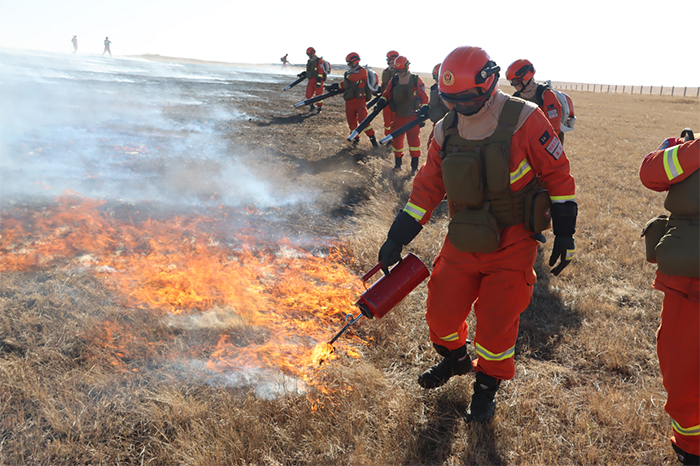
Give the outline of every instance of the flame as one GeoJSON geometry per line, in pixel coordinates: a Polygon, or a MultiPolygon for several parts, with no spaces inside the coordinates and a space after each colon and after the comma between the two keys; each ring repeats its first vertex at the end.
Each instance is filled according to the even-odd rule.
{"type": "MultiPolygon", "coordinates": [[[[80,267],[98,276],[115,294],[120,304],[166,317],[182,326],[215,324],[220,333],[216,347],[210,349],[206,367],[214,371],[231,371],[251,367],[278,370],[309,385],[320,386],[316,374],[323,362],[340,357],[327,342],[338,329],[347,313],[357,312],[354,303],[362,288],[359,279],[348,267],[348,254],[340,244],[304,248],[286,239],[275,241],[268,239],[253,226],[230,235],[230,226],[244,218],[250,226],[260,221],[261,213],[251,208],[239,211],[220,209],[220,218],[198,215],[185,215],[156,218],[133,219],[134,215],[108,209],[102,201],[66,195],[57,199],[55,204],[40,210],[17,208],[12,212],[3,212],[0,242],[0,272],[44,269],[54,267],[67,269],[80,267]]],[[[123,367],[130,355],[144,352],[132,350],[129,345],[141,344],[129,336],[130,328],[117,329],[109,322],[96,342],[113,350],[115,366],[123,367]]],[[[355,335],[345,336],[344,345],[365,343],[355,335]]],[[[348,347],[347,356],[360,357],[358,351],[348,347]]]]}

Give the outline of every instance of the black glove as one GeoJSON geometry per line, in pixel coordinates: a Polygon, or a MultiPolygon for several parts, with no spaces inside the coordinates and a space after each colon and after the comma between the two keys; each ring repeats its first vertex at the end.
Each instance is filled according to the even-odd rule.
{"type": "Polygon", "coordinates": [[[380,249],[378,258],[382,265],[382,269],[385,275],[389,275],[389,266],[398,262],[401,258],[400,254],[403,246],[409,244],[422,229],[420,223],[403,210],[397,214],[397,215],[387,235],[387,239],[380,249]]]}
{"type": "Polygon", "coordinates": [[[325,90],[328,92],[338,91],[339,89],[339,85],[338,83],[334,83],[328,86],[325,86],[325,90]]]}
{"type": "Polygon", "coordinates": [[[429,114],[429,105],[423,105],[418,109],[414,111],[415,116],[419,118],[422,117],[428,118],[429,114]]]}
{"type": "Polygon", "coordinates": [[[306,78],[306,71],[304,71],[300,73],[296,76],[299,78],[306,78]]]}
{"type": "Polygon", "coordinates": [[[577,214],[577,204],[571,200],[563,203],[554,203],[551,208],[553,230],[555,237],[552,252],[549,261],[549,266],[552,267],[560,260],[559,264],[550,271],[556,276],[571,262],[575,252],[575,243],[573,237],[575,229],[577,214]]]}
{"type": "Polygon", "coordinates": [[[375,107],[375,110],[380,110],[384,108],[387,104],[387,102],[385,98],[380,98],[377,103],[375,107]]]}
{"type": "Polygon", "coordinates": [[[694,134],[691,128],[685,128],[681,133],[680,138],[684,140],[684,142],[686,142],[694,140],[694,134]]]}
{"type": "Polygon", "coordinates": [[[388,238],[383,244],[379,250],[378,259],[382,264],[382,269],[385,275],[389,275],[389,267],[395,264],[401,260],[401,253],[403,246],[388,238]]]}

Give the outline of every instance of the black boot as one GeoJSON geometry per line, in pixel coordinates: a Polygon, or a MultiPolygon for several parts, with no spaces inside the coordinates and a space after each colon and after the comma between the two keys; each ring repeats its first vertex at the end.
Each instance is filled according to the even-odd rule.
{"type": "Polygon", "coordinates": [[[319,105],[317,107],[317,115],[319,112],[320,114],[322,110],[322,106],[320,105],[319,105]]]}
{"type": "Polygon", "coordinates": [[[402,163],[402,157],[395,157],[395,166],[393,169],[394,171],[398,171],[401,169],[402,163]]]}
{"type": "Polygon", "coordinates": [[[371,135],[373,136],[369,136],[370,141],[373,147],[379,147],[378,143],[376,139],[375,135],[371,135]]]}
{"type": "Polygon", "coordinates": [[[353,147],[357,146],[359,144],[360,140],[359,136],[358,136],[354,138],[352,142],[353,147]]]}
{"type": "Polygon", "coordinates": [[[314,104],[311,104],[309,108],[309,111],[310,113],[314,111],[316,107],[315,106],[314,104]]]}
{"type": "Polygon", "coordinates": [[[411,167],[412,173],[416,173],[418,171],[419,159],[418,157],[412,157],[411,160],[411,167]]]}
{"type": "Polygon", "coordinates": [[[682,464],[685,465],[700,465],[700,456],[688,453],[683,450],[673,443],[672,446],[682,464]]]}
{"type": "Polygon", "coordinates": [[[466,414],[466,422],[485,422],[491,419],[495,413],[495,403],[494,398],[500,384],[500,380],[480,372],[477,372],[474,384],[474,393],[470,405],[466,414]]]}
{"type": "Polygon", "coordinates": [[[453,376],[466,374],[472,370],[471,360],[467,352],[466,344],[455,350],[450,350],[442,346],[434,344],[436,351],[445,358],[439,363],[433,366],[418,377],[418,384],[422,387],[428,389],[436,388],[445,384],[453,376]]]}

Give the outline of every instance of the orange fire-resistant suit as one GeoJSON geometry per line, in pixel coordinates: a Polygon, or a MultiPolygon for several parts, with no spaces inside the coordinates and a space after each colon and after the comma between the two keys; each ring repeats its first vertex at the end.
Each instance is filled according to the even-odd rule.
{"type": "MultiPolygon", "coordinates": [[[[530,303],[536,276],[533,268],[536,259],[537,243],[522,223],[500,229],[500,240],[497,250],[491,253],[471,253],[458,251],[447,237],[435,262],[428,286],[426,318],[432,342],[453,351],[465,345],[468,332],[467,319],[473,304],[477,322],[475,346],[478,357],[472,362],[476,371],[503,380],[512,379],[515,373],[514,355],[520,315],[530,303]]],[[[509,167],[511,191],[516,191],[524,187],[536,176],[540,176],[540,182],[548,191],[552,203],[574,201],[575,183],[569,171],[569,162],[547,119],[534,104],[526,103],[511,139],[509,167]]],[[[423,225],[428,222],[434,210],[446,195],[441,166],[442,159],[439,153],[445,141],[444,119],[435,125],[435,136],[428,151],[427,160],[415,177],[411,194],[404,211],[423,225]]],[[[459,134],[463,139],[481,140],[493,133],[507,95],[498,90],[487,104],[492,112],[484,117],[479,114],[469,117],[459,116],[459,134]],[[479,137],[463,136],[462,121],[468,121],[487,128],[479,137]],[[493,120],[492,128],[482,122],[487,119],[493,120]]]]}
{"type": "MultiPolygon", "coordinates": [[[[394,112],[391,108],[387,106],[382,110],[382,114],[384,123],[384,136],[388,135],[391,131],[391,127],[394,116],[394,112]]],[[[389,83],[393,76],[397,74],[397,70],[391,65],[383,70],[382,77],[382,83],[380,87],[381,94],[385,91],[389,83]]]]}
{"type": "MultiPolygon", "coordinates": [[[[673,436],[670,441],[685,452],[700,456],[700,279],[686,276],[672,276],[658,271],[652,287],[664,292],[660,325],[657,331],[657,350],[664,386],[668,394],[668,398],[665,409],[672,419],[673,436]]],[[[700,141],[696,140],[683,143],[675,138],[665,140],[666,146],[647,155],[640,168],[640,179],[645,186],[656,191],[668,191],[671,186],[681,182],[700,169],[700,141]]]]}
{"type": "MultiPolygon", "coordinates": [[[[306,100],[318,95],[322,95],[324,90],[324,82],[326,78],[323,63],[323,58],[314,56],[308,60],[306,70],[307,79],[308,79],[305,96],[306,100]]],[[[315,104],[319,107],[323,107],[323,101],[320,101],[315,104]]]]}
{"type": "MultiPolygon", "coordinates": [[[[396,75],[390,80],[386,89],[382,94],[382,99],[389,102],[388,106],[394,111],[390,133],[415,119],[413,111],[429,103],[429,98],[425,91],[425,86],[421,78],[414,74],[410,74],[405,78],[407,83],[396,75]]],[[[420,126],[415,126],[405,133],[392,139],[392,145],[394,156],[400,159],[403,155],[404,145],[404,134],[408,142],[411,158],[420,158],[420,126]]]]}
{"type": "Polygon", "coordinates": [[[561,125],[562,107],[554,92],[544,83],[536,83],[533,79],[523,91],[514,93],[513,95],[533,102],[538,105],[547,117],[555,132],[559,136],[561,133],[561,125]]]}
{"type": "MultiPolygon", "coordinates": [[[[367,87],[368,76],[365,68],[358,65],[345,73],[343,82],[339,84],[339,89],[345,90],[343,95],[345,102],[346,118],[351,132],[366,118],[368,114],[366,106],[367,102],[367,93],[371,92],[367,87]]],[[[368,137],[376,135],[370,123],[364,131],[368,137]]]]}

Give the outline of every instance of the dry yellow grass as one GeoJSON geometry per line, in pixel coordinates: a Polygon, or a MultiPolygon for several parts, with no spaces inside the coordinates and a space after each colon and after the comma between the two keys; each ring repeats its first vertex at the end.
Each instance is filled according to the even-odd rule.
{"type": "MultiPolygon", "coordinates": [[[[185,354],[194,341],[215,341],[217,335],[203,331],[197,334],[176,330],[147,313],[115,305],[113,296],[99,281],[88,275],[61,270],[3,274],[0,286],[0,464],[162,464],[219,465],[550,464],[673,464],[675,460],[667,439],[671,431],[655,351],[654,333],[659,321],[661,294],[650,289],[655,267],[645,263],[640,231],[647,219],[663,211],[663,196],[643,188],[636,175],[642,157],[668,136],[677,135],[685,126],[700,130],[700,100],[673,97],[600,94],[571,91],[578,117],[576,131],[568,134],[565,145],[577,183],[579,213],[576,258],[560,277],[551,276],[545,263],[552,240],[542,246],[536,267],[539,279],[532,303],[522,316],[516,356],[517,376],[499,391],[496,419],[487,426],[465,424],[462,416],[470,400],[472,376],[459,377],[436,391],[424,391],[414,382],[419,373],[438,360],[429,341],[423,315],[425,283],[382,320],[362,321],[356,331],[373,339],[361,359],[334,360],[321,374],[337,394],[316,409],[305,397],[294,393],[270,400],[257,397],[251,388],[201,383],[197,371],[167,357],[174,350],[185,354]],[[150,344],[133,346],[144,354],[129,354],[137,371],[119,372],[109,365],[111,349],[94,344],[105,338],[102,322],[117,322],[150,344]]],[[[354,207],[355,215],[347,220],[345,237],[360,273],[371,267],[393,217],[410,193],[410,180],[390,178],[390,158],[367,158],[363,163],[369,178],[362,203],[354,207]]],[[[438,252],[447,227],[444,213],[435,218],[409,247],[429,265],[438,252]]],[[[428,126],[421,131],[425,142],[428,126]]]]}

